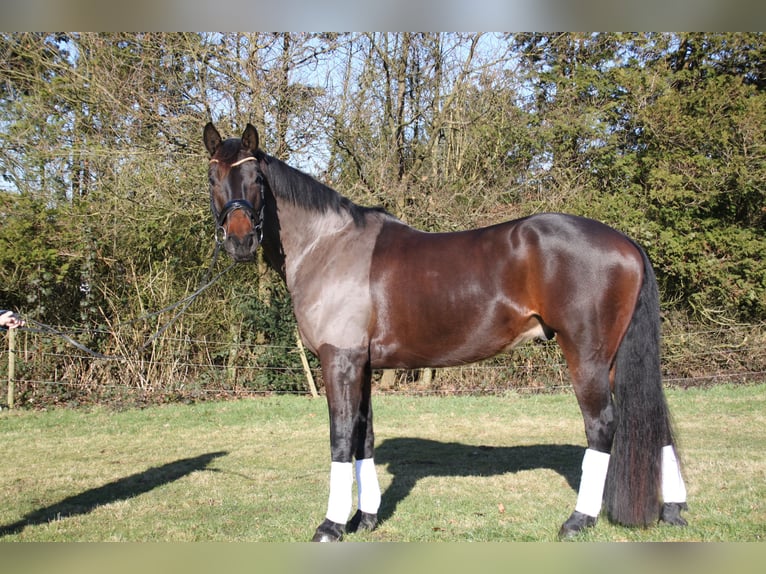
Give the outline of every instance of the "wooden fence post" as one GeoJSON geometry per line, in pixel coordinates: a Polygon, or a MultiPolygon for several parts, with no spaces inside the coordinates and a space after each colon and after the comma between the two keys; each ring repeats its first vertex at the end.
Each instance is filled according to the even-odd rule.
{"type": "Polygon", "coordinates": [[[432,384],[433,380],[433,369],[429,368],[423,368],[421,374],[422,386],[429,390],[432,384]]]}
{"type": "Polygon", "coordinates": [[[316,398],[319,397],[315,384],[304,348],[300,334],[296,327],[295,336],[298,347],[301,360],[304,371],[312,397],[316,398]]]}
{"type": "Polygon", "coordinates": [[[380,384],[381,388],[389,390],[394,386],[396,378],[396,369],[385,369],[382,374],[380,384]]]}
{"type": "Polygon", "coordinates": [[[8,379],[7,400],[9,409],[14,409],[15,379],[15,339],[16,341],[15,333],[16,329],[10,328],[8,331],[8,379]]]}

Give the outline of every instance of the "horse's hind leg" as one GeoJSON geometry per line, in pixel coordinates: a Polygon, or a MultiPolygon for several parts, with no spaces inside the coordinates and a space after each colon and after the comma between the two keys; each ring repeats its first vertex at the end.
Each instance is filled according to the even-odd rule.
{"type": "Polygon", "coordinates": [[[573,386],[583,415],[588,446],[583,456],[581,477],[575,509],[559,530],[559,538],[568,538],[595,524],[601,509],[611,449],[616,426],[614,409],[609,381],[609,367],[607,362],[601,361],[580,360],[567,350],[566,342],[560,340],[573,378],[573,386]]]}
{"type": "MultiPolygon", "coordinates": [[[[686,498],[687,494],[678,459],[673,444],[667,444],[662,450],[662,472],[662,492],[663,504],[661,508],[660,520],[669,524],[680,526],[686,526],[687,522],[680,514],[681,510],[687,510],[686,498]]],[[[668,439],[668,443],[672,441],[668,439]]]]}

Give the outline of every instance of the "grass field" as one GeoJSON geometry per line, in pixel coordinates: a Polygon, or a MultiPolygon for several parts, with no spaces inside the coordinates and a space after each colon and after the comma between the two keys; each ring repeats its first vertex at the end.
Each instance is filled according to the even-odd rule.
{"type": "MultiPolygon", "coordinates": [[[[0,541],[307,541],[326,511],[329,464],[328,422],[325,400],[293,396],[275,397],[118,411],[104,409],[33,411],[0,412],[0,541]]],[[[380,527],[374,532],[349,535],[348,541],[554,541],[559,526],[573,510],[584,443],[582,420],[572,393],[549,395],[512,394],[504,397],[420,397],[384,395],[375,397],[377,464],[383,492],[380,527]]],[[[668,398],[676,423],[689,494],[688,528],[629,529],[612,525],[604,518],[581,539],[589,541],[763,541],[766,537],[766,384],[668,391],[668,398]]]]}

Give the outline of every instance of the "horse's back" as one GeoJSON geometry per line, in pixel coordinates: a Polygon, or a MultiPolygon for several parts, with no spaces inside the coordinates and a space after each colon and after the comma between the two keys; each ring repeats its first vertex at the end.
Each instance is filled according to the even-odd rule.
{"type": "Polygon", "coordinates": [[[569,327],[572,316],[583,317],[583,309],[599,307],[608,309],[604,316],[622,320],[631,312],[642,275],[642,259],[634,244],[622,234],[603,224],[590,219],[560,214],[541,214],[484,228],[454,233],[423,233],[396,222],[389,222],[382,227],[373,254],[370,277],[373,307],[371,354],[374,366],[397,367],[444,366],[466,363],[490,357],[531,337],[547,335],[569,327]],[[626,292],[629,302],[624,305],[626,292]]]}

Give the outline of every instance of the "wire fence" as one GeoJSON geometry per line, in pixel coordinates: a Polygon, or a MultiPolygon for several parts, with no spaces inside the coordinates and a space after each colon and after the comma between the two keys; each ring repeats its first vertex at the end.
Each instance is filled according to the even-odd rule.
{"type": "MultiPolygon", "coordinates": [[[[270,345],[254,342],[165,336],[150,348],[136,352],[140,345],[131,346],[127,341],[116,341],[110,346],[122,352],[100,357],[84,352],[49,334],[22,329],[16,332],[15,349],[4,343],[0,352],[0,374],[8,392],[0,395],[0,405],[44,406],[53,403],[75,405],[88,403],[123,402],[191,401],[275,394],[310,394],[314,380],[321,395],[323,388],[319,363],[310,356],[303,365],[299,346],[270,345]],[[306,366],[313,380],[308,380],[306,366]]],[[[448,368],[405,371],[373,372],[374,392],[434,395],[566,392],[571,389],[566,364],[556,342],[526,344],[511,352],[480,363],[448,368]]],[[[671,387],[706,386],[723,383],[766,382],[766,329],[749,325],[733,325],[704,330],[675,330],[664,337],[662,362],[665,385],[671,387]]],[[[71,338],[94,340],[115,336],[111,331],[75,330],[68,333],[71,338]]]]}

